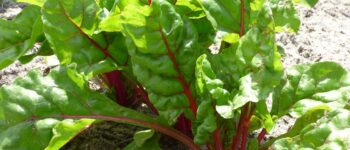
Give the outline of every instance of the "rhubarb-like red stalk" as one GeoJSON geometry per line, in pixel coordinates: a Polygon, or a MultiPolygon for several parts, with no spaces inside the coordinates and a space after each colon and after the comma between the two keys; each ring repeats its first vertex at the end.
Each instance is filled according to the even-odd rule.
{"type": "Polygon", "coordinates": [[[223,143],[221,141],[221,137],[220,130],[218,127],[214,132],[214,138],[215,146],[216,150],[223,150],[222,145],[223,143]]]}
{"type": "Polygon", "coordinates": [[[108,83],[112,89],[113,87],[115,91],[115,95],[116,101],[117,103],[123,106],[130,106],[130,104],[134,102],[128,102],[128,93],[125,86],[124,85],[122,77],[122,75],[121,71],[117,70],[111,72],[105,73],[106,78],[108,81],[108,83]]]}
{"type": "Polygon", "coordinates": [[[264,127],[258,136],[258,143],[260,144],[264,138],[266,134],[266,132],[267,132],[265,128],[264,127]]]}
{"type": "Polygon", "coordinates": [[[236,150],[236,149],[238,146],[239,142],[241,139],[241,135],[243,132],[244,122],[246,118],[248,111],[249,107],[249,103],[246,103],[244,107],[241,112],[240,118],[236,132],[237,132],[233,139],[232,144],[232,150],[236,150]]]}

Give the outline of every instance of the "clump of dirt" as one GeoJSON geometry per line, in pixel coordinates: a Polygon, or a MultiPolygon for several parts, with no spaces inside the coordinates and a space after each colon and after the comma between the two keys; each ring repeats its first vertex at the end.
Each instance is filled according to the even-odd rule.
{"type": "Polygon", "coordinates": [[[314,8],[297,7],[299,12],[302,24],[299,31],[295,34],[289,33],[281,33],[277,35],[277,40],[280,46],[282,46],[285,50],[285,56],[283,59],[284,66],[289,67],[295,64],[324,61],[334,61],[340,64],[350,72],[350,64],[348,61],[350,57],[350,2],[349,0],[319,0],[319,1],[314,8]]]}

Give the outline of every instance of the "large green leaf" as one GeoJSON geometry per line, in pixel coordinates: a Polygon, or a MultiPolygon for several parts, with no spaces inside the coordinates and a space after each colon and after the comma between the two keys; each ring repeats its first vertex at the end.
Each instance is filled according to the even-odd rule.
{"type": "Polygon", "coordinates": [[[195,61],[201,52],[197,47],[197,42],[198,36],[193,26],[189,20],[177,13],[173,5],[164,0],[154,0],[150,6],[127,5],[122,13],[121,18],[122,28],[125,35],[129,38],[128,45],[134,74],[146,89],[149,94],[150,100],[159,111],[161,116],[166,119],[168,124],[173,124],[178,116],[184,112],[190,118],[196,110],[196,102],[194,93],[191,84],[194,78],[195,61]],[[191,108],[193,113],[189,113],[191,108]]]}
{"type": "Polygon", "coordinates": [[[95,35],[93,34],[98,26],[98,13],[100,10],[95,0],[87,0],[83,1],[77,0],[68,1],[64,0],[47,0],[42,10],[43,14],[44,32],[50,44],[61,63],[66,64],[76,63],[77,67],[81,72],[90,73],[98,73],[110,71],[116,69],[116,65],[110,51],[120,51],[122,50],[110,48],[109,43],[104,37],[103,33],[95,35]]]}
{"type": "Polygon", "coordinates": [[[307,110],[316,106],[322,105],[326,104],[332,108],[339,108],[343,107],[348,103],[350,88],[349,76],[345,70],[339,65],[335,63],[331,62],[320,62],[322,63],[309,64],[297,65],[287,70],[283,83],[276,88],[273,95],[273,104],[271,113],[274,115],[280,116],[284,115],[288,113],[294,117],[299,117],[303,115],[307,110]]]}
{"type": "Polygon", "coordinates": [[[30,150],[43,149],[49,145],[48,149],[56,149],[62,146],[77,133],[88,125],[94,120],[79,120],[84,118],[101,119],[109,119],[105,116],[126,118],[144,121],[152,121],[152,119],[138,112],[121,107],[105,96],[89,89],[87,79],[86,81],[82,75],[76,74],[74,70],[61,67],[59,70],[53,70],[47,77],[42,77],[39,72],[33,71],[29,72],[27,76],[16,79],[12,85],[1,87],[0,92],[0,149],[26,149],[30,150]]]}
{"type": "Polygon", "coordinates": [[[40,8],[36,6],[28,6],[12,21],[7,21],[0,18],[0,70],[11,64],[20,57],[25,54],[28,50],[32,48],[40,35],[42,35],[41,21],[39,17],[40,15],[40,8]]]}
{"type": "Polygon", "coordinates": [[[350,149],[350,114],[349,110],[340,109],[331,112],[326,115],[320,119],[316,122],[303,127],[299,135],[292,137],[283,138],[278,140],[272,145],[273,149],[284,149],[293,150],[306,149],[329,150],[341,150],[350,149]]]}

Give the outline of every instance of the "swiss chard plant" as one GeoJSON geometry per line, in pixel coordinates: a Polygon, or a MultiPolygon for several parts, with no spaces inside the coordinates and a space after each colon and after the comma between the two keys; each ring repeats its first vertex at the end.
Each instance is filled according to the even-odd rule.
{"type": "Polygon", "coordinates": [[[145,127],[150,129],[134,133],[134,140],[124,149],[160,149],[158,141],[162,135],[167,135],[183,143],[190,149],[214,149],[219,150],[254,149],[328,149],[337,150],[350,149],[350,77],[346,70],[334,62],[323,62],[311,64],[300,64],[284,70],[281,60],[280,50],[275,41],[275,32],[297,32],[301,23],[294,5],[314,6],[318,0],[79,0],[17,0],[28,4],[16,18],[10,21],[0,19],[0,70],[18,60],[22,63],[29,63],[34,57],[55,55],[61,64],[45,75],[38,71],[30,71],[26,76],[17,78],[11,85],[2,85],[0,89],[0,149],[46,150],[59,149],[89,126],[100,121],[112,121],[145,127]],[[278,119],[287,115],[296,119],[295,123],[285,134],[266,140],[265,136],[274,128],[278,119]],[[106,88],[109,92],[100,92],[89,88],[89,82],[92,78],[97,79],[101,87],[106,88]],[[142,106],[148,108],[150,112],[145,114],[135,109],[142,106]],[[41,46],[34,52],[29,51],[35,44],[41,46]],[[266,101],[272,98],[272,103],[266,101]]]}

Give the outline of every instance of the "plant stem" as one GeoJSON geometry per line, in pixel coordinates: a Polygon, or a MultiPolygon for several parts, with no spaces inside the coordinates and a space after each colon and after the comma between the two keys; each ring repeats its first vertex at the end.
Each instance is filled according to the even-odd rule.
{"type": "Polygon", "coordinates": [[[148,5],[151,5],[152,1],[153,0],[148,0],[148,5]]]}
{"type": "Polygon", "coordinates": [[[266,134],[266,130],[264,127],[258,136],[258,141],[259,145],[264,138],[266,134]]]}
{"type": "Polygon", "coordinates": [[[236,150],[237,147],[239,142],[241,139],[241,135],[243,131],[243,126],[245,119],[247,115],[247,112],[249,107],[249,103],[245,104],[245,105],[241,113],[241,114],[238,126],[236,132],[237,130],[237,132],[234,138],[233,137],[232,146],[232,150],[236,150]]]}
{"type": "Polygon", "coordinates": [[[159,112],[158,111],[151,102],[148,97],[148,95],[146,91],[145,91],[141,85],[137,85],[139,86],[135,86],[135,89],[138,93],[139,94],[141,95],[142,100],[151,110],[154,114],[159,115],[159,112]]]}
{"type": "Polygon", "coordinates": [[[223,150],[222,145],[220,131],[221,130],[217,128],[214,132],[214,138],[215,146],[216,150],[223,150]]]}
{"type": "Polygon", "coordinates": [[[105,73],[105,75],[111,88],[114,88],[115,92],[115,96],[116,100],[117,103],[123,106],[130,106],[131,102],[128,101],[128,93],[125,86],[123,82],[122,75],[121,71],[117,70],[111,72],[105,73]]]}
{"type": "Polygon", "coordinates": [[[241,4],[241,14],[240,27],[240,31],[239,35],[241,38],[244,34],[244,19],[245,21],[244,17],[245,12],[244,8],[245,10],[244,6],[245,8],[244,4],[244,0],[240,0],[241,4]]]}

